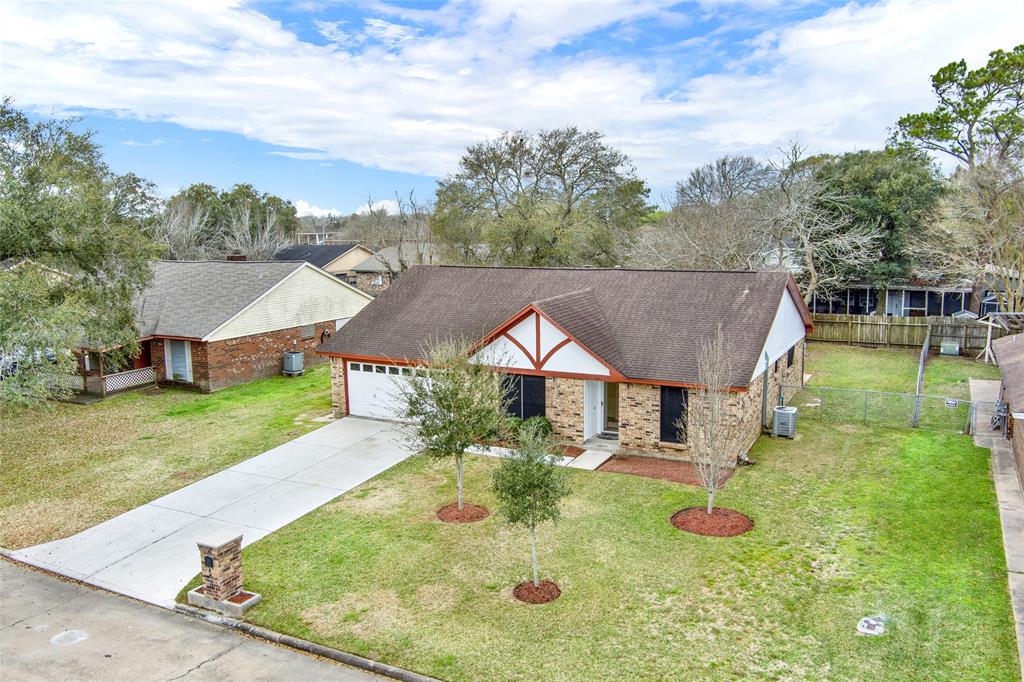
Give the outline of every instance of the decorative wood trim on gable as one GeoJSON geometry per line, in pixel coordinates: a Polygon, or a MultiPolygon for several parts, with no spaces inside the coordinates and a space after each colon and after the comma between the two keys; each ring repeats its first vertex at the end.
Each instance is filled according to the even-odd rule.
{"type": "Polygon", "coordinates": [[[530,304],[518,312],[496,328],[484,336],[470,347],[470,354],[475,354],[499,338],[507,340],[519,349],[530,363],[535,371],[541,372],[558,351],[571,343],[575,345],[607,370],[609,374],[602,378],[621,380],[626,378],[623,374],[594,352],[536,306],[530,304]],[[541,319],[548,323],[564,336],[544,353],[542,350],[541,319]],[[534,327],[531,343],[515,338],[511,331],[522,322],[532,316],[534,320],[534,327]]]}

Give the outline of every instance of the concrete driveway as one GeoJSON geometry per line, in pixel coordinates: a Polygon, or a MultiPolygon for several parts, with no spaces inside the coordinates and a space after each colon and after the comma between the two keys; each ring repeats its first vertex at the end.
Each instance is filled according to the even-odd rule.
{"type": "Polygon", "coordinates": [[[346,417],[68,538],[22,549],[10,554],[18,560],[163,607],[172,608],[177,594],[199,570],[197,542],[228,532],[243,534],[243,545],[251,544],[412,455],[403,442],[403,427],[393,423],[346,417]]]}
{"type": "Polygon", "coordinates": [[[134,682],[165,680],[255,681],[316,680],[335,682],[371,682],[385,679],[359,670],[312,657],[179,614],[53,577],[0,559],[0,672],[6,680],[124,680],[134,682]]]}

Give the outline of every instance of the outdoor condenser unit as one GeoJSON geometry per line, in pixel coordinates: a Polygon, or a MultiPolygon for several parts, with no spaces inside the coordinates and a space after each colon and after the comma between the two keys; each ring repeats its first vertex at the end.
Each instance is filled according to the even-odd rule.
{"type": "Polygon", "coordinates": [[[288,376],[294,376],[301,375],[304,371],[304,352],[289,351],[284,353],[283,373],[288,376]]]}
{"type": "Polygon", "coordinates": [[[955,342],[942,342],[940,345],[940,355],[960,355],[960,347],[959,343],[955,342]]]}
{"type": "Polygon", "coordinates": [[[774,408],[773,431],[773,436],[793,438],[796,434],[797,418],[797,408],[788,406],[778,406],[774,408]]]}

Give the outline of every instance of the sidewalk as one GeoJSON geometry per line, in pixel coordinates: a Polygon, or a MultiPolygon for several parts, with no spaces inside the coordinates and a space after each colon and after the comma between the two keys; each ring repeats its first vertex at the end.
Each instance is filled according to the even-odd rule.
{"type": "Polygon", "coordinates": [[[1000,381],[971,380],[970,385],[971,401],[982,401],[978,408],[976,421],[977,431],[974,435],[974,444],[991,450],[993,478],[997,495],[1002,531],[1004,551],[1006,558],[1011,599],[1015,623],[1019,658],[1024,672],[1024,491],[1021,486],[1009,441],[990,429],[991,405],[998,395],[1000,381]]]}

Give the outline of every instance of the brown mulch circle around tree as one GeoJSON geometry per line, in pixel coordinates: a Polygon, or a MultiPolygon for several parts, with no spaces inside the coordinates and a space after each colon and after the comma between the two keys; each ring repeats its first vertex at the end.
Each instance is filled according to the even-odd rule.
{"type": "Polygon", "coordinates": [[[448,523],[467,523],[480,521],[488,517],[491,513],[488,508],[474,504],[464,503],[462,510],[459,510],[457,504],[453,502],[437,510],[437,518],[442,521],[448,523]]]}
{"type": "MultiPolygon", "coordinates": [[[[599,467],[599,471],[629,474],[697,486],[701,485],[700,480],[692,464],[676,460],[653,457],[626,455],[615,455],[599,467]]],[[[725,480],[732,476],[732,471],[726,474],[725,480]]]]}
{"type": "Polygon", "coordinates": [[[714,507],[711,515],[706,513],[706,506],[685,508],[675,513],[670,519],[672,525],[681,530],[701,535],[709,536],[728,537],[741,535],[753,529],[755,523],[749,517],[733,509],[714,507]]]}
{"type": "Polygon", "coordinates": [[[549,580],[544,580],[540,582],[539,587],[535,587],[532,581],[528,581],[521,583],[514,588],[513,594],[517,600],[532,604],[539,604],[551,602],[559,597],[561,593],[560,589],[557,584],[549,580]]]}

